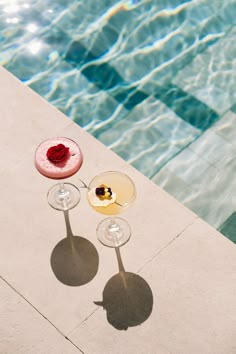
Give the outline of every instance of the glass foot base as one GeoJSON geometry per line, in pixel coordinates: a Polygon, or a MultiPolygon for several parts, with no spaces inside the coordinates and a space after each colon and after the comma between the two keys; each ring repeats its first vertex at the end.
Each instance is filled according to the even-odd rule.
{"type": "Polygon", "coordinates": [[[79,203],[80,199],[80,192],[78,188],[72,184],[68,183],[58,183],[51,187],[48,192],[47,196],[49,205],[55,209],[58,210],[62,211],[69,210],[73,208],[79,203]]]}
{"type": "Polygon", "coordinates": [[[131,234],[131,230],[129,224],[124,219],[116,217],[117,218],[107,218],[103,220],[98,224],[97,229],[97,236],[100,242],[104,245],[108,247],[119,247],[127,243],[130,238],[131,234]]]}

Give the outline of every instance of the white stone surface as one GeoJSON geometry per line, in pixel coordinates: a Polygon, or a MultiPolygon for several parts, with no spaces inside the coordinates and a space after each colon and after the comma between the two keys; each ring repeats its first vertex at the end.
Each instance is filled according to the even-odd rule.
{"type": "Polygon", "coordinates": [[[7,284],[0,278],[0,311],[1,315],[0,328],[0,354],[31,354],[35,353],[40,354],[77,354],[82,352],[66,339],[38,312],[32,307],[18,294],[7,284]]]}
{"type": "Polygon", "coordinates": [[[82,200],[78,207],[70,212],[72,230],[75,235],[85,237],[93,243],[99,254],[99,267],[98,272],[92,281],[82,286],[68,286],[58,281],[52,270],[50,262],[53,250],[58,243],[66,236],[65,223],[63,214],[54,210],[47,205],[46,195],[48,190],[55,182],[40,175],[33,165],[34,151],[39,143],[50,136],[63,135],[73,139],[78,142],[84,154],[84,162],[81,169],[77,175],[69,180],[79,185],[79,177],[88,183],[97,173],[110,169],[123,171],[129,174],[134,180],[137,190],[137,198],[132,208],[125,213],[124,217],[128,219],[132,227],[132,237],[130,241],[124,248],[124,253],[129,265],[132,270],[137,271],[189,224],[196,218],[194,214],[175,201],[136,170],[129,166],[120,158],[52,107],[29,89],[23,86],[16,80],[2,69],[1,75],[9,82],[4,88],[0,97],[2,104],[14,95],[14,99],[10,109],[5,111],[6,126],[2,147],[7,143],[9,147],[9,154],[13,154],[13,159],[7,155],[2,166],[4,171],[0,188],[1,196],[4,207],[1,214],[1,222],[7,235],[0,250],[0,265],[3,273],[8,281],[30,302],[53,323],[62,332],[67,335],[96,309],[93,302],[95,294],[99,293],[100,287],[107,275],[108,267],[116,269],[113,256],[106,248],[100,245],[96,238],[96,225],[104,217],[92,211],[87,202],[86,192],[81,190],[82,200]],[[26,105],[26,95],[33,105],[26,105]],[[52,294],[56,294],[56,300],[52,302],[52,294]],[[12,186],[10,194],[6,185],[12,186]],[[12,121],[10,134],[8,124],[12,121]],[[46,126],[41,128],[43,121],[46,126]],[[14,136],[13,142],[10,136],[14,136]],[[18,135],[19,131],[23,133],[18,135]]]}
{"type": "MultiPolygon", "coordinates": [[[[70,339],[78,345],[86,353],[144,354],[149,353],[168,354],[172,353],[179,354],[187,353],[196,354],[234,354],[236,350],[235,336],[236,322],[236,306],[235,302],[236,284],[236,267],[235,250],[230,241],[223,237],[201,220],[198,220],[190,226],[174,241],[138,273],[150,286],[153,296],[153,307],[150,317],[140,325],[131,327],[126,330],[119,330],[114,327],[114,318],[119,316],[114,312],[108,323],[106,310],[101,308],[70,335],[70,339]]],[[[128,316],[128,311],[124,313],[120,307],[119,323],[126,323],[128,316]]],[[[145,306],[148,292],[144,291],[139,303],[136,304],[138,308],[145,306]]],[[[132,306],[132,297],[128,301],[132,306]]],[[[121,256],[125,265],[125,257],[121,256]]],[[[135,289],[140,294],[140,288],[135,289]]]]}
{"type": "Polygon", "coordinates": [[[66,117],[42,99],[40,100],[45,103],[39,106],[38,105],[39,96],[22,84],[2,68],[0,69],[1,81],[0,93],[1,115],[0,146],[0,152],[4,159],[0,167],[0,172],[4,173],[17,166],[26,158],[28,158],[34,153],[35,145],[46,137],[55,136],[71,122],[66,117]]]}
{"type": "MultiPolygon", "coordinates": [[[[0,134],[0,150],[2,157],[0,171],[1,180],[0,191],[2,207],[0,215],[1,232],[0,265],[0,274],[26,301],[24,306],[41,314],[46,327],[50,321],[61,337],[58,341],[62,354],[67,353],[60,344],[67,335],[86,353],[118,353],[124,344],[128,354],[135,348],[142,348],[140,344],[145,345],[145,353],[155,353],[158,347],[160,353],[195,353],[195,344],[202,345],[198,340],[196,328],[201,328],[202,333],[209,333],[209,323],[205,322],[204,311],[207,310],[217,334],[223,323],[226,329],[233,328],[235,311],[231,296],[235,284],[232,280],[235,273],[235,246],[204,223],[196,230],[204,251],[191,239],[187,245],[180,243],[184,230],[190,230],[197,216],[92,137],[3,69],[0,68],[1,85],[0,92],[0,105],[2,128],[0,134]],[[67,234],[63,214],[49,207],[46,198],[47,191],[55,182],[40,175],[33,165],[34,150],[42,140],[57,135],[66,136],[78,142],[84,154],[84,162],[80,171],[68,181],[81,185],[79,178],[88,183],[97,173],[108,170],[117,170],[125,172],[133,179],[137,189],[137,197],[131,208],[122,215],[131,224],[132,236],[129,242],[120,250],[126,271],[140,274],[150,285],[154,298],[153,312],[142,326],[137,326],[126,332],[118,332],[108,326],[104,314],[94,302],[101,300],[102,291],[109,278],[117,272],[118,268],[115,252],[99,244],[96,238],[96,225],[104,217],[90,209],[86,199],[86,189],[81,189],[81,203],[69,213],[73,235],[85,238],[76,249],[76,256],[63,247],[60,254],[57,245],[67,234]],[[219,281],[224,291],[220,300],[225,299],[226,306],[231,306],[232,316],[225,319],[225,323],[217,322],[217,318],[223,322],[220,310],[215,314],[216,306],[211,303],[212,293],[208,286],[203,298],[199,297],[205,285],[211,284],[215,269],[219,270],[219,281]],[[179,304],[179,298],[174,296],[179,289],[181,283],[181,294],[189,294],[191,308],[196,309],[201,308],[200,315],[190,321],[191,313],[187,313],[188,327],[185,326],[184,313],[188,299],[179,304]],[[201,271],[201,278],[195,288],[190,276],[203,264],[209,265],[214,269],[205,272],[201,271]],[[94,277],[81,284],[69,283],[78,272],[86,278],[88,271],[94,277]],[[173,327],[179,327],[174,337],[173,343],[169,344],[169,316],[173,327]],[[170,257],[165,258],[164,267],[156,267],[156,261],[160,256],[167,254],[170,247],[170,257]],[[89,269],[88,265],[96,264],[96,249],[99,257],[98,268],[89,269]],[[188,328],[190,336],[184,348],[183,338],[188,328]],[[84,252],[92,242],[94,253],[84,252]],[[172,319],[172,312],[168,312],[168,303],[175,311],[172,319]],[[172,245],[176,245],[178,251],[171,253],[172,245]],[[173,290],[172,297],[168,299],[169,289],[173,290]],[[65,273],[65,268],[68,264],[70,273],[65,273]],[[133,337],[127,337],[125,333],[133,333],[133,337]],[[208,232],[212,241],[209,248],[208,232]],[[185,271],[188,276],[181,282],[185,271]],[[182,269],[181,274],[176,274],[177,269],[182,269]],[[83,339],[79,334],[83,328],[83,339]],[[76,262],[71,265],[71,258],[76,262]],[[211,304],[208,311],[206,304],[211,304]],[[160,320],[164,313],[164,321],[160,320]],[[232,262],[234,269],[229,266],[232,262]],[[160,332],[161,337],[156,336],[160,332]]],[[[19,318],[20,333],[17,344],[23,346],[32,337],[40,348],[40,340],[35,337],[34,327],[25,327],[24,315],[13,307],[13,313],[7,308],[4,316],[14,323],[19,318]]],[[[219,354],[222,347],[232,350],[228,343],[230,332],[222,331],[223,337],[214,339],[212,348],[214,353],[219,354]],[[220,343],[218,352],[215,351],[216,345],[220,343]]],[[[50,334],[45,340],[50,349],[54,340],[50,334]]],[[[10,328],[5,327],[5,338],[12,333],[10,328]]],[[[212,289],[219,283],[213,281],[212,289]]],[[[0,299],[0,303],[4,306],[5,300],[0,299]]],[[[32,352],[40,353],[40,349],[32,352]]]]}

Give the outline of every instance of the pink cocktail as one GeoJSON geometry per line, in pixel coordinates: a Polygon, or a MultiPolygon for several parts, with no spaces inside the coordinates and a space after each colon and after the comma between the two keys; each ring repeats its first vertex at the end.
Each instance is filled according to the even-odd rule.
{"type": "MultiPolygon", "coordinates": [[[[81,150],[77,143],[70,139],[65,137],[54,137],[56,138],[51,138],[44,141],[39,145],[35,153],[35,166],[40,173],[48,178],[61,180],[69,177],[75,174],[81,167],[83,160],[83,155],[81,150]]],[[[58,210],[69,210],[76,206],[80,200],[80,193],[77,187],[72,184],[62,182],[53,186],[48,193],[48,203],[54,208],[58,210]]]]}

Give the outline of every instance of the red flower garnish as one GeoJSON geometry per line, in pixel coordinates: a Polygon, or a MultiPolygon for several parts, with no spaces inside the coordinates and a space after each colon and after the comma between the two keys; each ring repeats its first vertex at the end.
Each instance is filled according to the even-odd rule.
{"type": "Polygon", "coordinates": [[[58,145],[50,147],[47,151],[47,157],[51,162],[56,163],[62,162],[67,159],[67,158],[69,155],[69,148],[64,146],[63,144],[58,144],[58,145]]]}

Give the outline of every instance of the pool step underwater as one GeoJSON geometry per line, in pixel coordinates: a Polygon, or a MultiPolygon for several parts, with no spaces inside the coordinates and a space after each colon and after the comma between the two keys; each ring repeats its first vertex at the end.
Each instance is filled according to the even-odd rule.
{"type": "Polygon", "coordinates": [[[236,212],[235,212],[220,226],[219,231],[229,239],[233,242],[236,243],[236,212]]]}

